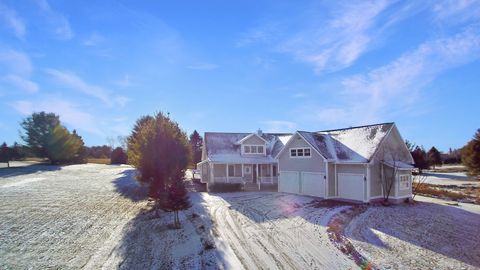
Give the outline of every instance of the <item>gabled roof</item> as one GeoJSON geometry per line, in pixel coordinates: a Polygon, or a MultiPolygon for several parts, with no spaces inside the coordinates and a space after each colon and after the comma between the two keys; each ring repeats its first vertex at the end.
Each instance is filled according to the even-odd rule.
{"type": "Polygon", "coordinates": [[[264,133],[261,135],[254,134],[265,140],[266,156],[258,155],[241,155],[241,146],[238,142],[243,141],[248,137],[252,137],[252,133],[236,133],[214,132],[205,132],[204,139],[205,142],[207,159],[212,162],[239,163],[270,163],[275,162],[274,156],[284,147],[284,143],[291,137],[291,134],[281,133],[264,133]]]}
{"type": "Polygon", "coordinates": [[[394,123],[382,123],[373,125],[353,127],[341,129],[329,130],[315,132],[297,131],[301,136],[325,158],[329,160],[334,160],[339,162],[365,163],[371,160],[376,151],[385,137],[394,125],[394,123]]]}
{"type": "Polygon", "coordinates": [[[248,139],[254,136],[255,136],[261,139],[262,140],[266,143],[267,143],[267,141],[259,135],[255,133],[252,133],[244,137],[238,141],[237,140],[237,144],[241,144],[248,139]]]}

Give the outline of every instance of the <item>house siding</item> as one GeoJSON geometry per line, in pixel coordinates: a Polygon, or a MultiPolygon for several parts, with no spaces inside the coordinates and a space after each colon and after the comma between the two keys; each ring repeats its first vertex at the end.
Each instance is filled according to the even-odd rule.
{"type": "Polygon", "coordinates": [[[242,142],[242,144],[243,144],[250,145],[248,144],[257,145],[265,145],[265,142],[263,140],[256,136],[251,136],[251,137],[242,142]]]}
{"type": "Polygon", "coordinates": [[[325,166],[324,159],[306,142],[297,134],[296,134],[291,138],[291,142],[278,158],[280,171],[315,172],[321,172],[325,173],[325,166]],[[291,158],[289,148],[296,148],[299,147],[311,147],[311,158],[291,158]]]}
{"type": "Polygon", "coordinates": [[[382,190],[381,171],[380,162],[376,159],[375,158],[370,167],[370,195],[371,197],[375,197],[382,196],[382,190]]]}
{"type": "Polygon", "coordinates": [[[226,177],[226,165],[224,164],[214,164],[214,177],[226,177]]]}
{"type": "Polygon", "coordinates": [[[328,197],[332,197],[336,196],[336,189],[335,191],[336,186],[335,179],[336,181],[335,172],[335,164],[333,163],[329,163],[328,166],[328,174],[327,195],[328,197]]]}

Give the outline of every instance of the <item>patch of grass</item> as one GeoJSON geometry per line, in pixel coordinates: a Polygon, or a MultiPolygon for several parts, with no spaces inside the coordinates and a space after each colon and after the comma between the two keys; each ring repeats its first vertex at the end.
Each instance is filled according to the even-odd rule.
{"type": "Polygon", "coordinates": [[[87,163],[102,164],[104,164],[109,165],[110,163],[110,159],[108,158],[88,158],[87,161],[87,163]]]}
{"type": "Polygon", "coordinates": [[[469,187],[461,186],[454,186],[450,185],[444,186],[440,185],[436,185],[424,183],[424,184],[420,185],[417,190],[417,194],[433,197],[443,198],[455,201],[468,201],[473,202],[480,205],[480,188],[475,186],[467,186],[469,187]]]}

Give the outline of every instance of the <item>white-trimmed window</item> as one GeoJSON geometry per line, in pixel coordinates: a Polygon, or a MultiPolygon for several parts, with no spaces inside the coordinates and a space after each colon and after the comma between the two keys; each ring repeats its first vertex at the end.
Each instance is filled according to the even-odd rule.
{"type": "Polygon", "coordinates": [[[406,189],[410,189],[411,186],[410,179],[411,178],[410,175],[399,175],[399,188],[403,190],[406,189]]]}
{"type": "Polygon", "coordinates": [[[230,177],[234,177],[235,175],[235,166],[233,165],[228,165],[228,176],[230,177]]]}
{"type": "Polygon", "coordinates": [[[243,153],[246,154],[265,154],[265,147],[262,145],[243,145],[243,153]]]}
{"type": "Polygon", "coordinates": [[[307,147],[303,148],[290,148],[290,157],[297,158],[304,157],[305,158],[311,157],[311,148],[307,147]]]}

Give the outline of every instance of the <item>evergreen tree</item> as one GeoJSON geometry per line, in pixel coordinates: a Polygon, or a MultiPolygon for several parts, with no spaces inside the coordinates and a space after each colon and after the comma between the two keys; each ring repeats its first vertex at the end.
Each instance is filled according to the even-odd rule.
{"type": "Polygon", "coordinates": [[[10,163],[9,163],[13,158],[13,149],[7,146],[8,145],[4,142],[0,147],[0,162],[7,163],[7,167],[10,167],[10,163]]]}
{"type": "Polygon", "coordinates": [[[165,211],[170,212],[174,212],[174,225],[176,228],[180,228],[179,211],[190,208],[191,204],[189,200],[187,191],[184,186],[183,181],[177,181],[169,186],[167,190],[165,195],[158,201],[159,207],[165,211]]]}
{"type": "Polygon", "coordinates": [[[190,134],[189,141],[190,145],[191,145],[193,157],[193,165],[195,165],[199,162],[201,161],[202,150],[203,140],[202,138],[196,130],[195,129],[191,135],[190,134]]]}
{"type": "Polygon", "coordinates": [[[479,176],[480,174],[480,129],[478,129],[474,136],[474,138],[468,142],[466,146],[462,149],[462,160],[463,164],[467,167],[469,176],[479,176]]]}
{"type": "Polygon", "coordinates": [[[433,169],[435,169],[435,165],[441,165],[442,163],[441,153],[434,147],[433,147],[428,151],[427,155],[428,163],[431,165],[433,165],[433,169]]]}
{"type": "Polygon", "coordinates": [[[128,157],[123,148],[119,147],[118,147],[114,149],[111,155],[111,164],[127,164],[127,161],[128,157]]]}
{"type": "Polygon", "coordinates": [[[429,165],[428,167],[427,155],[423,147],[416,146],[413,152],[411,153],[415,163],[415,167],[419,169],[419,173],[421,174],[424,169],[428,169],[429,165]]]}
{"type": "Polygon", "coordinates": [[[191,160],[191,149],[186,134],[179,128],[178,124],[162,113],[158,113],[154,117],[150,116],[141,117],[136,123],[132,132],[128,139],[128,159],[131,164],[138,169],[139,173],[138,180],[149,184],[149,195],[153,198],[157,200],[159,206],[167,210],[178,211],[184,209],[189,205],[187,196],[182,196],[180,185],[183,185],[183,181],[184,173],[191,160]]]}
{"type": "Polygon", "coordinates": [[[41,113],[34,113],[25,119],[21,124],[25,131],[25,133],[22,138],[33,152],[39,157],[47,157],[53,165],[54,164],[65,162],[77,162],[83,148],[84,143],[80,136],[75,131],[73,135],[60,123],[59,116],[52,113],[39,112],[41,113]]]}

